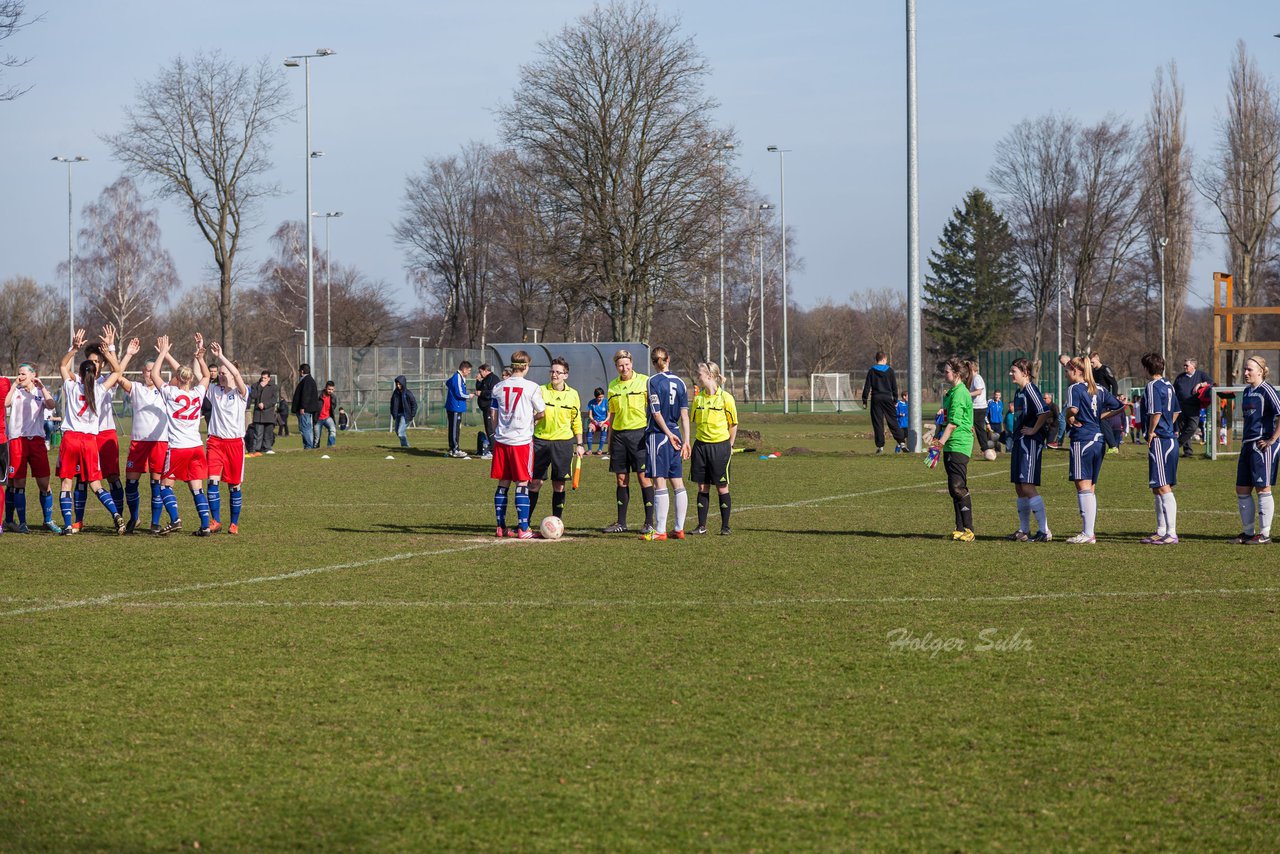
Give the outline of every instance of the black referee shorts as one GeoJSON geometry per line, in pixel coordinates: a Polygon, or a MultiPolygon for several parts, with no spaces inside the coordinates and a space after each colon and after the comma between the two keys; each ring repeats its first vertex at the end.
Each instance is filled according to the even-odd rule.
{"type": "Polygon", "coordinates": [[[695,442],[691,456],[691,481],[696,484],[708,484],[718,486],[728,486],[730,462],[732,457],[731,443],[726,440],[718,443],[695,442]]]}
{"type": "Polygon", "coordinates": [[[611,431],[609,442],[610,463],[609,468],[610,472],[616,474],[624,474],[630,471],[647,476],[647,457],[644,438],[644,429],[622,431],[616,430],[611,431]]]}
{"type": "Polygon", "coordinates": [[[554,481],[566,480],[571,474],[575,443],[573,439],[561,440],[546,440],[535,437],[533,441],[534,451],[534,459],[532,473],[532,480],[546,480],[546,472],[550,468],[550,479],[554,481]]]}

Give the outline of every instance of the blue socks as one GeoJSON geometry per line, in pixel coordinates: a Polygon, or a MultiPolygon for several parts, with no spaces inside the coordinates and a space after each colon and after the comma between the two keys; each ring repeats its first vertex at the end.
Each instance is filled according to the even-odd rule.
{"type": "Polygon", "coordinates": [[[219,523],[221,522],[221,501],[219,483],[210,481],[207,487],[207,499],[210,514],[213,520],[219,523]]]}
{"type": "Polygon", "coordinates": [[[119,479],[110,484],[110,495],[118,510],[125,506],[125,488],[119,479]]]}
{"type": "Polygon", "coordinates": [[[74,505],[71,491],[61,491],[59,500],[61,513],[62,513],[65,527],[71,527],[73,524],[74,505]]]}
{"type": "MultiPolygon", "coordinates": [[[[40,500],[44,523],[49,525],[53,520],[53,496],[51,491],[40,494],[40,500]]],[[[22,509],[25,515],[25,504],[22,509]]]]}
{"type": "Polygon", "coordinates": [[[7,487],[5,490],[6,505],[4,523],[7,526],[12,526],[14,523],[16,504],[16,495],[17,491],[12,487],[7,487]]]}
{"type": "Polygon", "coordinates": [[[96,497],[113,517],[118,515],[118,509],[109,491],[105,489],[99,489],[96,494],[96,497]]]}
{"type": "Polygon", "coordinates": [[[506,515],[508,500],[508,488],[500,486],[495,490],[494,501],[496,519],[497,527],[506,528],[506,515]]]}
{"type": "Polygon", "coordinates": [[[203,490],[193,490],[192,493],[195,505],[200,518],[202,530],[209,529],[211,521],[209,507],[209,503],[203,490]]]}
{"type": "Polygon", "coordinates": [[[518,519],[518,523],[521,530],[528,530],[531,513],[531,504],[527,485],[517,485],[516,490],[516,497],[515,501],[517,510],[518,519]]]}
{"type": "Polygon", "coordinates": [[[172,486],[164,486],[162,489],[162,502],[165,509],[168,513],[172,522],[179,522],[179,514],[178,503],[172,486]]]}
{"type": "Polygon", "coordinates": [[[15,515],[19,525],[27,525],[26,502],[26,495],[25,488],[20,489],[13,489],[8,497],[7,509],[9,513],[9,521],[11,522],[15,515]]]}
{"type": "Polygon", "coordinates": [[[238,525],[243,500],[241,487],[233,484],[230,488],[230,504],[231,508],[230,523],[233,525],[238,525]]]}
{"type": "Polygon", "coordinates": [[[150,485],[151,525],[154,528],[159,526],[164,506],[163,489],[161,481],[157,480],[151,480],[150,485]]]}
{"type": "Polygon", "coordinates": [[[139,482],[131,479],[126,481],[124,490],[130,519],[136,522],[138,517],[140,501],[139,488],[139,482]]]}
{"type": "Polygon", "coordinates": [[[76,523],[82,523],[85,514],[87,502],[87,485],[82,482],[77,482],[73,495],[74,505],[74,514],[76,523]]]}

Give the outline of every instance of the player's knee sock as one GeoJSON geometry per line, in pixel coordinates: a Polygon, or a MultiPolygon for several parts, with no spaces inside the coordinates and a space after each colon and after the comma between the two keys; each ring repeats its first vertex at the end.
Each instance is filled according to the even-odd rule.
{"type": "Polygon", "coordinates": [[[101,488],[96,492],[96,497],[112,516],[118,515],[118,508],[113,499],[110,492],[107,489],[101,488]]]}
{"type": "Polygon", "coordinates": [[[1047,514],[1042,495],[1037,495],[1029,498],[1029,506],[1036,519],[1040,532],[1046,532],[1050,530],[1047,521],[1047,514]]]}
{"type": "Polygon", "coordinates": [[[1161,495],[1166,525],[1166,532],[1168,536],[1176,536],[1177,502],[1174,493],[1170,492],[1161,495]]]}
{"type": "Polygon", "coordinates": [[[684,530],[687,515],[688,505],[687,490],[681,489],[674,492],[675,520],[675,530],[684,530]]]}
{"type": "Polygon", "coordinates": [[[563,519],[563,511],[565,506],[567,493],[563,491],[556,492],[552,492],[552,515],[557,517],[563,519]]]}
{"type": "Polygon", "coordinates": [[[1245,495],[1237,495],[1237,504],[1243,527],[1243,532],[1251,536],[1255,534],[1256,530],[1255,525],[1255,507],[1252,493],[1245,495]]]}
{"type": "Polygon", "coordinates": [[[179,509],[176,494],[171,486],[164,486],[162,489],[162,503],[172,522],[179,522],[179,509]]]}
{"type": "Polygon", "coordinates": [[[1166,515],[1165,514],[1165,507],[1162,494],[1156,493],[1154,497],[1157,524],[1156,529],[1156,535],[1161,536],[1166,535],[1168,531],[1166,515]]]}
{"type": "Polygon", "coordinates": [[[220,524],[221,520],[221,506],[220,483],[211,481],[207,487],[207,499],[211,518],[220,524]]]}
{"type": "Polygon", "coordinates": [[[150,480],[151,527],[159,526],[164,506],[163,489],[161,481],[157,480],[150,480]]]}
{"type": "Polygon", "coordinates": [[[625,526],[630,497],[630,485],[617,487],[616,495],[617,507],[617,520],[619,525],[625,526]]]}
{"type": "Polygon", "coordinates": [[[697,510],[698,526],[704,528],[706,527],[709,509],[709,493],[700,491],[697,496],[697,510]]]}
{"type": "Polygon", "coordinates": [[[661,533],[665,533],[669,507],[669,494],[667,489],[655,489],[653,498],[654,504],[654,513],[655,521],[654,526],[657,532],[661,533]]]}
{"type": "Polygon", "coordinates": [[[1260,528],[1259,533],[1265,536],[1270,536],[1270,531],[1274,513],[1274,499],[1272,493],[1259,493],[1258,500],[1259,518],[1260,528]]]}
{"type": "Polygon", "coordinates": [[[46,524],[51,523],[53,519],[53,499],[52,490],[40,493],[40,499],[43,518],[46,524]]]}
{"type": "Polygon", "coordinates": [[[200,526],[202,530],[210,528],[211,520],[208,499],[203,489],[197,490],[193,489],[192,494],[196,509],[200,519],[200,526]]]}
{"type": "Polygon", "coordinates": [[[529,499],[530,517],[535,510],[541,490],[537,491],[529,490],[529,499]]]}
{"type": "Polygon", "coordinates": [[[64,490],[60,492],[59,503],[65,526],[70,527],[73,523],[74,504],[73,503],[72,492],[64,490]]]}
{"type": "Polygon", "coordinates": [[[18,488],[14,490],[12,499],[9,504],[9,508],[14,514],[19,525],[27,525],[27,512],[26,493],[25,488],[18,488]]]}
{"type": "Polygon", "coordinates": [[[529,495],[529,491],[527,486],[517,485],[515,500],[517,510],[518,524],[521,530],[528,530],[530,518],[531,513],[529,495]]]}
{"type": "Polygon", "coordinates": [[[728,528],[731,511],[731,495],[727,492],[719,494],[719,507],[721,518],[722,528],[728,528]]]}
{"type": "Polygon", "coordinates": [[[139,513],[140,499],[139,482],[130,478],[125,485],[125,497],[130,519],[136,522],[139,513]]]}
{"type": "Polygon", "coordinates": [[[1097,505],[1095,492],[1078,492],[1078,501],[1082,522],[1082,533],[1086,536],[1093,536],[1096,520],[1097,505]]]}
{"type": "Polygon", "coordinates": [[[496,521],[497,527],[506,528],[506,515],[508,499],[508,488],[500,486],[496,488],[494,496],[494,502],[496,521]]]}
{"type": "Polygon", "coordinates": [[[110,483],[110,494],[117,508],[118,513],[119,509],[125,507],[125,489],[120,480],[116,480],[110,483]]]}
{"type": "Polygon", "coordinates": [[[654,524],[654,499],[655,487],[651,485],[648,487],[642,487],[642,496],[644,501],[645,511],[645,524],[652,527],[654,524]]]}
{"type": "Polygon", "coordinates": [[[971,494],[966,488],[959,498],[959,515],[960,529],[972,531],[973,527],[972,510],[971,494]]]}
{"type": "Polygon", "coordinates": [[[74,492],[74,504],[75,522],[82,523],[85,513],[87,502],[87,485],[82,482],[78,482],[74,492]]]}
{"type": "Polygon", "coordinates": [[[230,523],[237,526],[238,524],[243,502],[242,487],[239,485],[234,485],[230,487],[230,505],[231,509],[230,518],[230,523]]]}
{"type": "Polygon", "coordinates": [[[1031,506],[1031,499],[1024,497],[1017,497],[1017,512],[1019,523],[1019,531],[1026,533],[1030,533],[1031,506]]]}
{"type": "Polygon", "coordinates": [[[6,525],[12,525],[14,522],[15,509],[14,488],[10,486],[5,488],[2,495],[0,495],[0,504],[3,508],[4,515],[3,517],[6,525]]]}

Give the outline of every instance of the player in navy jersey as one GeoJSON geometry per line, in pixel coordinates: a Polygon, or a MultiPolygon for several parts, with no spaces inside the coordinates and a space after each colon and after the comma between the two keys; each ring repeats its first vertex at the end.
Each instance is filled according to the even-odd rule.
{"type": "Polygon", "coordinates": [[[661,346],[652,349],[651,360],[655,373],[648,380],[649,411],[645,437],[650,477],[656,478],[654,497],[655,524],[653,530],[644,534],[641,539],[658,541],[667,539],[666,524],[671,504],[676,505],[674,537],[684,540],[684,527],[688,506],[687,495],[682,476],[682,461],[690,457],[690,445],[684,440],[690,435],[689,406],[686,384],[679,377],[669,372],[669,353],[661,346]]]}
{"type": "Polygon", "coordinates": [[[1067,390],[1065,414],[1070,436],[1069,479],[1075,483],[1082,522],[1082,533],[1067,539],[1070,544],[1094,544],[1097,509],[1096,486],[1106,447],[1103,436],[1102,425],[1106,419],[1124,410],[1124,403],[1112,394],[1110,390],[1096,383],[1089,359],[1077,357],[1069,360],[1066,366],[1066,373],[1072,385],[1067,390]]]}
{"type": "Polygon", "coordinates": [[[1276,450],[1280,437],[1280,393],[1266,381],[1270,368],[1261,356],[1252,356],[1245,361],[1244,374],[1248,386],[1242,396],[1243,423],[1244,431],[1237,471],[1236,489],[1238,506],[1244,529],[1232,542],[1259,546],[1271,542],[1270,530],[1274,512],[1272,489],[1277,479],[1277,463],[1280,457],[1276,450]],[[1257,492],[1257,527],[1255,532],[1255,515],[1253,491],[1257,492]]]}
{"type": "MultiPolygon", "coordinates": [[[[1034,381],[1034,371],[1027,359],[1021,357],[1012,363],[1009,373],[1011,379],[1018,388],[1013,401],[1015,417],[1011,451],[1011,480],[1015,487],[1019,528],[1006,539],[1022,542],[1047,542],[1052,539],[1043,498],[1038,494],[1042,454],[1046,438],[1045,431],[1051,417],[1051,413],[1034,381]],[[1033,513],[1037,521],[1038,531],[1034,536],[1030,534],[1030,519],[1033,513]]],[[[1049,426],[1056,431],[1056,425],[1049,426]]]]}
{"type": "Polygon", "coordinates": [[[1142,357],[1141,361],[1150,378],[1143,394],[1143,426],[1148,445],[1149,473],[1149,484],[1154,496],[1156,516],[1156,531],[1154,535],[1141,539],[1142,544],[1155,545],[1170,545],[1179,543],[1176,528],[1177,502],[1172,490],[1175,485],[1179,455],[1176,422],[1182,412],[1173,386],[1164,376],[1165,360],[1157,353],[1148,353],[1142,357]]]}

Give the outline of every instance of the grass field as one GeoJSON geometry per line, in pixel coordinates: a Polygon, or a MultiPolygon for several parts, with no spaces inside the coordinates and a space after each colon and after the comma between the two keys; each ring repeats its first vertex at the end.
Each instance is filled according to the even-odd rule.
{"type": "MultiPolygon", "coordinates": [[[[294,448],[250,461],[241,537],[109,538],[100,506],[89,507],[90,532],[76,538],[4,535],[0,542],[0,851],[297,850],[727,850],[1275,850],[1280,841],[1280,550],[1225,545],[1236,530],[1233,462],[1186,461],[1179,474],[1180,546],[1139,547],[1154,520],[1143,449],[1128,446],[1102,468],[1098,546],[1001,542],[1016,524],[1006,458],[970,465],[978,542],[953,544],[944,475],[912,458],[872,457],[863,422],[843,416],[761,416],[751,424],[782,459],[734,461],[734,535],[655,544],[595,532],[612,518],[613,489],[603,461],[591,459],[565,513],[570,535],[560,543],[495,541],[487,463],[444,459],[440,431],[413,434],[417,449],[404,453],[384,434],[344,435],[329,461],[294,448]]],[[[1064,453],[1048,453],[1044,477],[1051,524],[1060,539],[1080,529],[1064,453]]]]}

